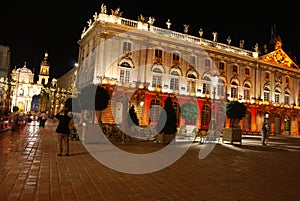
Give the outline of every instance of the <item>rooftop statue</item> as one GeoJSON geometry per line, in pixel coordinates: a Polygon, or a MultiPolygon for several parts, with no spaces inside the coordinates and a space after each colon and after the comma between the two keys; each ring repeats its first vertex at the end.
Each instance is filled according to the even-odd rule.
{"type": "Polygon", "coordinates": [[[122,16],[122,12],[120,12],[120,7],[115,10],[112,10],[111,8],[112,15],[120,17],[122,16]]]}
{"type": "Polygon", "coordinates": [[[107,13],[107,9],[105,4],[103,3],[102,2],[101,8],[101,12],[102,14],[106,14],[107,13]]]}

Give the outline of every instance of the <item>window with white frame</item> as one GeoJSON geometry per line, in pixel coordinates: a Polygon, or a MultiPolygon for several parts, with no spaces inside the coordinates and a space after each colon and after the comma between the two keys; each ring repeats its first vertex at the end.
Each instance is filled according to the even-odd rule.
{"type": "Polygon", "coordinates": [[[250,100],[250,85],[247,83],[245,83],[244,86],[244,99],[246,100],[250,100]]]}
{"type": "Polygon", "coordinates": [[[234,80],[231,84],[231,98],[238,98],[238,85],[234,80]]]}
{"type": "Polygon", "coordinates": [[[270,100],[269,95],[270,97],[270,89],[267,87],[265,87],[264,90],[264,101],[269,101],[270,100]]]}
{"type": "Polygon", "coordinates": [[[155,98],[156,99],[153,99],[150,103],[150,123],[157,123],[162,106],[161,108],[161,102],[160,100],[155,98]]]}
{"type": "Polygon", "coordinates": [[[210,82],[211,84],[211,79],[207,76],[204,77],[203,90],[202,88],[203,94],[209,94],[211,89],[211,85],[210,82]]]}
{"type": "Polygon", "coordinates": [[[131,48],[132,44],[129,42],[123,42],[123,53],[126,54],[126,55],[131,53],[131,48]]]}
{"type": "Polygon", "coordinates": [[[154,68],[153,71],[152,83],[152,87],[162,87],[162,72],[160,68],[154,68]]]}
{"type": "Polygon", "coordinates": [[[120,82],[123,83],[129,83],[130,79],[129,81],[130,77],[130,73],[129,69],[121,69],[120,72],[120,82]]]}
{"type": "Polygon", "coordinates": [[[122,62],[120,65],[120,82],[123,83],[129,83],[130,81],[130,73],[131,67],[129,63],[127,62],[122,62]]]}
{"type": "Polygon", "coordinates": [[[221,79],[218,80],[217,91],[217,95],[220,96],[225,96],[225,84],[223,80],[221,79]]]}
{"type": "Polygon", "coordinates": [[[280,92],[277,88],[275,91],[275,103],[279,103],[280,101],[280,92]]]}
{"type": "Polygon", "coordinates": [[[171,73],[170,84],[170,89],[175,90],[179,90],[179,74],[178,72],[173,70],[171,73]]]}

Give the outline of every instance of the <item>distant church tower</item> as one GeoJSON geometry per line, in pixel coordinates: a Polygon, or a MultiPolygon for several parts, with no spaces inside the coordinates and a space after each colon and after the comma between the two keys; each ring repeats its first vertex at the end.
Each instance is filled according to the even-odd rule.
{"type": "Polygon", "coordinates": [[[49,70],[50,66],[48,60],[48,54],[46,51],[45,56],[42,62],[41,61],[40,69],[39,78],[37,84],[46,85],[48,84],[49,74],[49,70]]]}

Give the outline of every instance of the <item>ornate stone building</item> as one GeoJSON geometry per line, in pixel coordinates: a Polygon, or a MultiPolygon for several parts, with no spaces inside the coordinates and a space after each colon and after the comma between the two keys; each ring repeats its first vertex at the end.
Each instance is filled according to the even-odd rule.
{"type": "Polygon", "coordinates": [[[189,25],[183,25],[183,33],[176,32],[171,30],[171,21],[167,20],[165,29],[154,26],[155,18],[139,16],[137,21],[123,18],[119,7],[108,15],[106,5],[102,5],[100,13],[96,13],[84,29],[79,42],[79,54],[78,61],[79,65],[76,84],[78,90],[91,83],[106,85],[112,96],[109,107],[102,117],[102,121],[108,123],[115,123],[115,117],[118,106],[118,97],[125,96],[130,96],[130,104],[135,106],[139,120],[141,125],[156,124],[158,115],[166,97],[171,96],[178,115],[178,126],[185,124],[193,124],[199,128],[208,129],[212,115],[216,117],[217,129],[228,128],[230,123],[224,113],[226,101],[237,100],[246,103],[248,110],[247,114],[240,123],[244,132],[253,133],[260,132],[263,121],[268,121],[271,126],[271,134],[276,135],[299,135],[300,81],[299,66],[286,54],[282,48],[283,41],[278,37],[274,36],[271,40],[270,46],[264,46],[264,51],[261,51],[257,43],[252,51],[244,49],[244,41],[240,41],[240,47],[232,47],[230,36],[225,43],[218,42],[218,33],[213,32],[211,40],[203,38],[203,30],[199,28],[199,38],[188,34],[189,25]],[[180,108],[187,103],[196,105],[198,118],[193,119],[183,118],[180,108]]]}
{"type": "Polygon", "coordinates": [[[11,87],[11,108],[13,108],[13,106],[18,106],[21,112],[22,112],[26,113],[31,111],[33,106],[32,104],[33,102],[34,97],[39,95],[41,90],[42,86],[41,84],[35,84],[34,81],[34,74],[31,70],[27,68],[26,63],[25,63],[23,67],[13,69],[11,73],[11,82],[10,80],[11,87]]]}
{"type": "Polygon", "coordinates": [[[26,113],[30,112],[33,113],[39,111],[45,111],[49,114],[55,113],[61,109],[66,99],[65,94],[59,91],[57,85],[57,81],[54,77],[49,83],[49,79],[50,65],[48,59],[48,53],[46,52],[40,66],[40,70],[38,75],[38,79],[35,84],[34,75],[36,74],[26,67],[26,62],[22,68],[16,68],[12,70],[11,74],[11,78],[9,82],[10,88],[10,92],[11,108],[14,106],[18,106],[22,112],[26,113]]]}

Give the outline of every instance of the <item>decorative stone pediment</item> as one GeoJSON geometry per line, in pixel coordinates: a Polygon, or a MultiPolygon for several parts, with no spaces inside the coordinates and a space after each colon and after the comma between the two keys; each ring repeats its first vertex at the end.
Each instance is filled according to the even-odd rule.
{"type": "Polygon", "coordinates": [[[276,64],[279,64],[288,67],[299,69],[299,68],[295,62],[282,50],[282,44],[281,40],[277,40],[275,45],[275,49],[274,51],[262,56],[261,59],[268,62],[276,64]]]}

